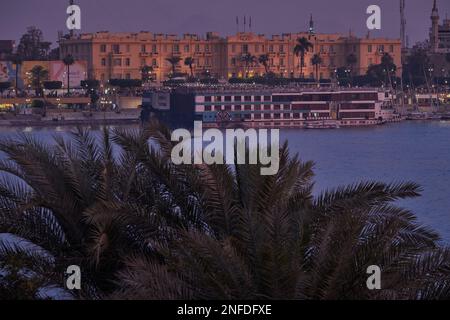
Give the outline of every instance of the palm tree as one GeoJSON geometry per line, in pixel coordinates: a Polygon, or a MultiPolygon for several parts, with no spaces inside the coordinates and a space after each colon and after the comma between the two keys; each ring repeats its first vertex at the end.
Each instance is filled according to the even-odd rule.
{"type": "Polygon", "coordinates": [[[18,55],[16,54],[11,57],[11,61],[15,66],[15,90],[16,94],[18,93],[18,89],[19,73],[19,67],[22,65],[23,61],[21,57],[18,55]]]}
{"type": "MultiPolygon", "coordinates": [[[[439,248],[437,235],[432,231],[419,225],[412,213],[393,204],[396,200],[419,196],[420,188],[414,183],[390,184],[371,182],[357,184],[328,191],[315,198],[312,195],[313,162],[301,162],[297,157],[290,158],[286,144],[280,151],[280,171],[274,176],[260,176],[258,166],[242,165],[230,167],[222,165],[198,166],[200,185],[204,186],[202,205],[205,228],[183,230],[178,240],[161,249],[164,259],[157,261],[133,257],[127,260],[127,267],[119,275],[121,290],[112,297],[134,299],[374,299],[395,299],[444,298],[449,296],[450,282],[448,270],[450,266],[450,250],[439,248]],[[366,290],[367,268],[372,265],[380,266],[385,276],[382,290],[366,290]],[[439,280],[445,273],[445,280],[439,280]]],[[[170,152],[170,135],[157,134],[156,138],[166,152],[170,152]]]]}
{"type": "Polygon", "coordinates": [[[390,84],[391,88],[392,86],[392,76],[391,72],[395,72],[397,68],[392,57],[392,56],[387,53],[384,53],[381,59],[381,67],[382,67],[384,71],[383,71],[386,75],[390,84]]]}
{"type": "Polygon", "coordinates": [[[294,52],[298,58],[299,56],[300,58],[300,73],[302,78],[304,78],[303,69],[305,65],[304,60],[305,62],[305,56],[308,51],[313,48],[313,45],[307,38],[303,37],[298,39],[297,38],[297,43],[295,47],[294,48],[294,52]]]}
{"type": "Polygon", "coordinates": [[[315,66],[316,79],[319,83],[319,68],[323,61],[319,54],[314,54],[314,55],[311,60],[312,65],[315,66]]]}
{"type": "Polygon", "coordinates": [[[268,54],[264,54],[259,56],[258,61],[260,64],[264,66],[265,70],[265,71],[266,76],[269,72],[269,68],[268,64],[269,60],[269,56],[268,54]]]}
{"type": "Polygon", "coordinates": [[[67,93],[69,96],[70,92],[70,68],[75,62],[75,60],[73,56],[69,54],[70,55],[65,56],[63,60],[63,62],[67,69],[67,93]]]}
{"type": "Polygon", "coordinates": [[[31,69],[32,84],[36,92],[37,97],[42,95],[42,82],[48,78],[48,72],[43,66],[37,65],[31,69]]]}
{"type": "Polygon", "coordinates": [[[245,66],[245,77],[248,78],[249,74],[249,68],[257,63],[258,59],[257,60],[256,56],[249,54],[251,53],[245,53],[247,54],[243,54],[240,58],[241,62],[243,62],[245,66]]]}
{"type": "Polygon", "coordinates": [[[352,74],[354,70],[354,66],[357,62],[358,61],[356,55],[352,53],[347,56],[346,61],[347,65],[350,66],[350,67],[352,74]]]}
{"type": "Polygon", "coordinates": [[[195,77],[194,76],[193,69],[193,65],[195,62],[194,58],[190,57],[186,57],[184,61],[184,64],[189,67],[190,71],[191,78],[195,77]]]}
{"type": "Polygon", "coordinates": [[[0,296],[36,297],[35,291],[45,285],[62,283],[65,269],[69,265],[79,265],[83,271],[83,288],[78,295],[84,298],[175,299],[448,299],[450,290],[450,251],[439,246],[439,237],[432,231],[419,225],[412,213],[397,206],[397,200],[419,196],[420,188],[414,183],[387,184],[373,182],[361,183],[328,191],[313,197],[313,164],[290,156],[286,144],[280,149],[279,172],[273,176],[261,176],[259,165],[177,165],[172,164],[170,155],[175,142],[171,142],[171,131],[155,122],[148,127],[134,131],[105,129],[100,137],[80,129],[68,138],[56,137],[48,144],[27,135],[0,140],[0,150],[7,160],[0,161],[0,171],[15,177],[12,181],[0,180],[0,233],[7,232],[38,246],[33,251],[16,245],[0,245],[0,269],[9,271],[5,281],[0,282],[0,296]],[[367,266],[378,265],[383,272],[382,289],[370,291],[366,288],[367,266]],[[33,279],[16,281],[17,270],[29,269],[33,279]]]}
{"type": "Polygon", "coordinates": [[[174,56],[172,57],[166,58],[166,62],[167,61],[171,64],[172,70],[172,76],[174,76],[176,72],[176,67],[180,62],[182,59],[180,57],[174,56]]]}
{"type": "MultiPolygon", "coordinates": [[[[3,246],[0,241],[0,269],[3,261],[23,262],[28,270],[32,270],[37,274],[36,282],[48,285],[63,283],[64,270],[70,265],[79,265],[83,271],[83,288],[78,294],[84,297],[97,298],[102,294],[107,294],[120,289],[114,283],[116,273],[124,267],[124,256],[155,257],[155,251],[152,244],[168,241],[176,234],[176,230],[200,226],[192,199],[197,193],[192,189],[196,184],[185,185],[182,180],[194,181],[191,168],[172,166],[161,157],[160,152],[148,146],[149,131],[128,132],[118,129],[112,132],[105,129],[100,139],[94,134],[80,129],[66,138],[58,137],[49,145],[31,136],[24,135],[0,141],[0,148],[11,161],[1,161],[0,172],[8,172],[15,177],[9,182],[3,179],[0,183],[0,233],[7,232],[21,238],[25,242],[38,245],[37,249],[31,252],[18,246],[3,246]],[[113,148],[119,148],[121,156],[117,159],[113,154],[113,148]],[[44,253],[45,259],[38,252],[44,253]]],[[[26,287],[34,288],[40,285],[26,287]]]]}
{"type": "Polygon", "coordinates": [[[152,66],[151,66],[146,65],[141,68],[141,78],[144,83],[148,83],[152,78],[151,75],[153,71],[154,70],[152,66]]]}

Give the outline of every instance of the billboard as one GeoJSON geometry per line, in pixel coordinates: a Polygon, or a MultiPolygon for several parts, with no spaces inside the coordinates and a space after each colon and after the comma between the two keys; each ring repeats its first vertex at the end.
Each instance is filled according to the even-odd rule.
{"type": "Polygon", "coordinates": [[[7,61],[0,61],[0,82],[13,82],[15,78],[15,71],[11,62],[7,61]]]}
{"type": "MultiPolygon", "coordinates": [[[[75,63],[70,66],[70,87],[80,87],[81,81],[86,80],[87,76],[87,65],[85,61],[75,61],[75,63]]],[[[67,84],[67,66],[61,61],[50,61],[49,63],[50,81],[61,81],[65,87],[67,84]]]]}

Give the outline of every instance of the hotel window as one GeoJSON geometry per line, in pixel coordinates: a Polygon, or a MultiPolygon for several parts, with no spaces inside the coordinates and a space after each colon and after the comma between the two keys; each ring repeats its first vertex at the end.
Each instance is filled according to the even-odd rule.
{"type": "Polygon", "coordinates": [[[179,46],[180,45],[176,44],[174,45],[173,46],[173,52],[175,53],[179,53],[179,46]]]}
{"type": "Polygon", "coordinates": [[[154,43],[152,46],[152,53],[157,53],[157,47],[154,43]]]}
{"type": "Polygon", "coordinates": [[[190,46],[189,45],[185,45],[184,47],[184,51],[187,53],[191,52],[190,51],[190,46]]]}
{"type": "Polygon", "coordinates": [[[244,101],[252,101],[252,100],[251,96],[245,96],[244,99],[244,101]]]}
{"type": "Polygon", "coordinates": [[[369,44],[368,47],[368,52],[371,53],[372,53],[372,45],[369,44]]]}
{"type": "Polygon", "coordinates": [[[274,115],[274,119],[280,119],[281,118],[281,114],[279,113],[275,113],[274,115]]]}
{"type": "Polygon", "coordinates": [[[225,96],[225,100],[223,101],[227,102],[231,102],[232,101],[231,96],[225,96]]]}
{"type": "Polygon", "coordinates": [[[284,52],[284,47],[285,46],[281,45],[279,47],[279,52],[282,53],[284,52]]]}
{"type": "Polygon", "coordinates": [[[269,96],[264,96],[264,101],[271,101],[271,97],[269,96]]]}
{"type": "Polygon", "coordinates": [[[261,96],[254,96],[254,101],[261,101],[261,96]]]}
{"type": "Polygon", "coordinates": [[[265,113],[264,115],[264,119],[271,119],[271,114],[269,113],[265,113]]]}
{"type": "Polygon", "coordinates": [[[100,47],[100,51],[103,53],[105,53],[107,50],[107,46],[104,44],[103,43],[100,47]]]}
{"type": "Polygon", "coordinates": [[[211,111],[211,106],[206,106],[204,107],[205,111],[211,111]]]}
{"type": "Polygon", "coordinates": [[[261,119],[261,114],[254,114],[254,119],[261,119]]]}
{"type": "Polygon", "coordinates": [[[262,108],[263,107],[259,104],[254,106],[254,110],[260,111],[262,108]]]}
{"type": "Polygon", "coordinates": [[[196,54],[197,53],[200,52],[200,45],[198,44],[196,44],[195,49],[196,54]]]}
{"type": "Polygon", "coordinates": [[[222,101],[222,97],[220,96],[216,96],[215,99],[216,102],[221,102],[222,101]]]}
{"type": "Polygon", "coordinates": [[[271,105],[264,105],[264,110],[271,110],[271,105]]]}
{"type": "Polygon", "coordinates": [[[120,52],[120,45],[116,44],[112,46],[112,50],[114,54],[119,54],[120,52]]]}
{"type": "Polygon", "coordinates": [[[131,63],[130,58],[126,58],[125,66],[126,64],[126,66],[130,66],[131,63]]]}
{"type": "Polygon", "coordinates": [[[121,66],[122,64],[122,59],[118,58],[119,59],[114,59],[114,66],[121,66]]]}
{"type": "Polygon", "coordinates": [[[235,96],[234,99],[234,101],[242,101],[242,97],[240,96],[235,96]]]}
{"type": "Polygon", "coordinates": [[[392,54],[394,51],[394,45],[390,45],[389,48],[389,50],[392,54]]]}
{"type": "Polygon", "coordinates": [[[248,53],[248,45],[246,44],[245,43],[242,47],[242,52],[244,53],[248,53]]]}
{"type": "Polygon", "coordinates": [[[269,52],[272,53],[273,53],[274,47],[273,49],[273,45],[269,45],[269,52]]]}
{"type": "Polygon", "coordinates": [[[106,58],[102,58],[101,60],[101,64],[102,66],[106,66],[106,58]]]}
{"type": "Polygon", "coordinates": [[[141,45],[141,53],[146,53],[146,46],[145,45],[141,45]]]}
{"type": "Polygon", "coordinates": [[[252,110],[252,106],[250,105],[245,105],[244,108],[245,111],[251,111],[252,110]]]}
{"type": "Polygon", "coordinates": [[[335,62],[334,57],[330,57],[330,67],[334,67],[335,66],[335,62]]]}
{"type": "Polygon", "coordinates": [[[210,96],[205,96],[205,102],[211,102],[212,101],[212,97],[210,96]]]}
{"type": "Polygon", "coordinates": [[[259,45],[255,45],[255,52],[258,53],[259,51],[259,45]]]}
{"type": "Polygon", "coordinates": [[[274,108],[274,110],[280,110],[281,108],[281,106],[279,105],[275,105],[274,108]]]}
{"type": "Polygon", "coordinates": [[[231,111],[231,105],[226,105],[225,107],[225,111],[231,111]]]}
{"type": "Polygon", "coordinates": [[[384,45],[380,45],[378,49],[380,53],[381,52],[384,52],[384,45]]]}
{"type": "Polygon", "coordinates": [[[234,111],[241,111],[242,110],[242,106],[240,105],[235,105],[234,109],[236,110],[234,111]]]}
{"type": "Polygon", "coordinates": [[[280,60],[280,66],[284,66],[284,60],[282,57],[280,60]]]}
{"type": "Polygon", "coordinates": [[[152,66],[155,67],[157,66],[157,60],[156,59],[152,59],[152,66]]]}

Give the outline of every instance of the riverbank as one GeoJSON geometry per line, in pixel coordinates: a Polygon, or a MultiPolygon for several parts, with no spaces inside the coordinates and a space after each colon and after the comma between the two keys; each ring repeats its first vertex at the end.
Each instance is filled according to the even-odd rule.
{"type": "Polygon", "coordinates": [[[9,114],[3,114],[0,118],[0,126],[5,127],[10,127],[33,126],[40,127],[63,126],[96,125],[121,125],[136,124],[140,122],[140,109],[126,109],[119,111],[106,111],[108,112],[97,111],[49,110],[44,115],[32,114],[21,114],[17,115],[9,114]]]}

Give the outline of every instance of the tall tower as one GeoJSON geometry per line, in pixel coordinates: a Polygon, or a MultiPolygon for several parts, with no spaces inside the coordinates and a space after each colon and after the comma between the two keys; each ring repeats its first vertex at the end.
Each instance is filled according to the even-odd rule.
{"type": "MultiPolygon", "coordinates": [[[[74,34],[74,30],[72,28],[70,31],[70,38],[73,38],[74,34]]],[[[74,5],[74,0],[70,0],[69,3],[70,6],[74,5]]]]}
{"type": "Polygon", "coordinates": [[[313,15],[311,14],[310,18],[309,27],[309,33],[310,35],[314,35],[315,34],[314,27],[313,15]]]}
{"type": "Polygon", "coordinates": [[[430,39],[431,51],[433,52],[437,52],[439,47],[439,15],[437,6],[437,2],[438,1],[434,0],[433,8],[432,10],[431,17],[432,25],[430,35],[430,39]]]}
{"type": "Polygon", "coordinates": [[[401,25],[400,34],[402,45],[402,50],[404,50],[407,48],[406,33],[406,22],[405,11],[406,5],[405,0],[400,0],[400,7],[401,25]]]}

